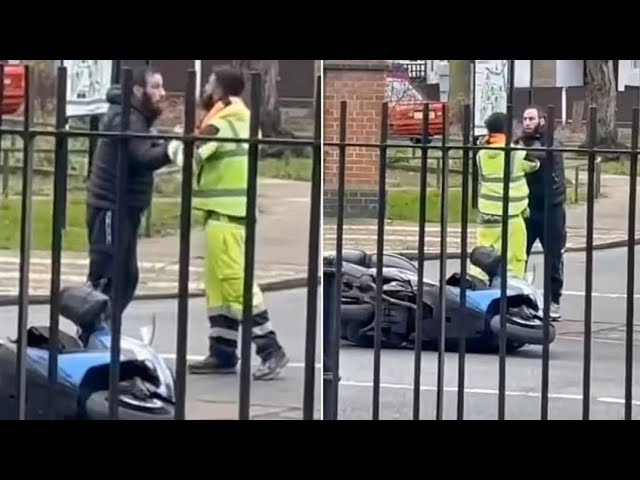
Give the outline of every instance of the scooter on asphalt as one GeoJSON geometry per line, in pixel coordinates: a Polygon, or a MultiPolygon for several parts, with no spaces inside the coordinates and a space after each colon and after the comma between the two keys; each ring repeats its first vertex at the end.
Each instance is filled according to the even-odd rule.
{"type": "MultiPolygon", "coordinates": [[[[501,256],[491,248],[475,247],[469,256],[470,262],[487,274],[488,282],[468,274],[464,279],[456,272],[446,279],[444,288],[445,304],[445,346],[447,350],[457,349],[459,338],[466,338],[468,351],[498,352],[501,331],[500,300],[500,270],[501,256]],[[466,296],[464,308],[461,303],[461,287],[464,281],[466,296]]],[[[383,348],[414,348],[417,321],[417,290],[423,288],[423,347],[437,347],[441,332],[440,284],[425,278],[422,286],[418,286],[418,269],[416,264],[405,257],[394,254],[383,254],[382,298],[381,341],[383,348]]],[[[375,320],[377,255],[360,250],[344,250],[343,255],[341,297],[341,338],[360,347],[372,347],[374,342],[375,320]]],[[[505,331],[507,351],[512,352],[529,345],[551,344],[555,338],[555,326],[548,324],[548,334],[545,338],[542,310],[542,295],[529,280],[508,276],[507,281],[507,306],[505,331]]],[[[325,268],[335,264],[335,255],[327,255],[324,259],[325,268]]]]}
{"type": "MultiPolygon", "coordinates": [[[[109,379],[111,356],[112,331],[109,323],[110,299],[99,289],[88,284],[78,287],[64,287],[60,293],[61,315],[71,321],[78,328],[74,334],[59,330],[57,377],[54,419],[99,420],[109,418],[109,379]]],[[[175,396],[175,376],[151,346],[155,332],[155,318],[151,325],[141,328],[141,340],[121,335],[120,377],[117,390],[118,418],[124,420],[170,420],[174,418],[175,396]]],[[[26,370],[26,419],[50,419],[47,413],[48,391],[48,371],[50,340],[49,327],[32,326],[27,329],[25,366],[26,370]]],[[[0,340],[0,419],[14,419],[17,408],[16,376],[17,352],[17,340],[0,340]]]]}

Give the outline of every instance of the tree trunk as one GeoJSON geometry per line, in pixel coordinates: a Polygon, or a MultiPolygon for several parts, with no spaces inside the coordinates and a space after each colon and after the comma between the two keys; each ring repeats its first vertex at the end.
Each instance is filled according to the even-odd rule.
{"type": "Polygon", "coordinates": [[[448,105],[449,113],[448,117],[449,121],[449,125],[461,130],[463,118],[463,104],[470,102],[471,92],[471,69],[469,60],[449,60],[449,82],[448,105]]]}
{"type": "MultiPolygon", "coordinates": [[[[614,148],[622,146],[618,141],[618,132],[616,126],[616,94],[617,90],[614,73],[613,60],[585,60],[586,64],[586,107],[594,106],[597,108],[596,135],[596,146],[603,148],[614,148]]],[[[588,143],[588,133],[587,138],[584,143],[588,143]]]]}
{"type": "MultiPolygon", "coordinates": [[[[296,136],[291,132],[283,128],[281,114],[279,106],[279,100],[277,83],[279,78],[279,60],[234,60],[233,65],[246,73],[248,78],[249,72],[254,71],[260,73],[262,78],[262,93],[261,116],[260,124],[262,136],[266,138],[295,138],[296,136]]],[[[274,145],[262,147],[265,154],[271,157],[278,157],[290,155],[294,151],[300,150],[299,148],[274,145]]],[[[245,100],[250,106],[250,88],[247,88],[245,95],[245,100]]],[[[249,80],[246,85],[250,85],[249,80]]]]}

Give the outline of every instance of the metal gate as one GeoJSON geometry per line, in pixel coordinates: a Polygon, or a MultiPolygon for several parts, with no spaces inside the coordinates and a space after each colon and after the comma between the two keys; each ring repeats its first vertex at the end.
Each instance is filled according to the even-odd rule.
{"type": "MultiPolygon", "coordinates": [[[[387,281],[383,277],[383,260],[386,228],[388,151],[391,147],[408,148],[407,143],[388,142],[388,103],[380,104],[380,143],[348,141],[348,101],[341,101],[339,117],[339,141],[323,143],[325,150],[338,149],[337,206],[335,253],[324,257],[324,308],[325,336],[324,419],[339,419],[339,393],[348,388],[341,386],[345,375],[341,363],[345,325],[345,291],[355,288],[363,295],[370,294],[375,310],[368,328],[373,330],[373,364],[366,367],[372,369],[372,384],[361,384],[372,389],[372,420],[381,419],[381,373],[383,341],[389,338],[394,327],[392,316],[386,314],[390,304],[381,292],[387,281]],[[346,151],[355,148],[376,149],[379,153],[377,240],[374,265],[369,263],[370,273],[358,277],[345,270],[344,251],[351,246],[344,244],[346,151]]],[[[467,308],[472,286],[461,280],[458,293],[444,294],[447,284],[447,260],[451,253],[447,248],[450,154],[453,150],[462,151],[460,241],[459,279],[467,278],[469,210],[465,207],[478,195],[475,155],[482,147],[473,138],[472,105],[464,104],[462,144],[453,143],[446,128],[440,142],[428,137],[429,106],[425,104],[422,116],[423,124],[422,144],[409,147],[420,150],[420,169],[417,264],[417,286],[415,293],[415,318],[421,319],[426,315],[425,270],[425,227],[427,211],[428,152],[439,151],[442,158],[437,176],[442,197],[439,214],[440,238],[438,281],[431,292],[438,292],[430,307],[433,312],[431,338],[437,345],[437,366],[435,378],[435,410],[421,414],[422,379],[421,375],[425,321],[415,321],[414,336],[408,346],[414,350],[411,418],[444,418],[445,391],[456,392],[456,419],[465,419],[466,387],[474,389],[475,379],[469,372],[467,362],[467,344],[473,333],[467,323],[470,318],[467,308]],[[457,343],[457,379],[454,387],[445,385],[446,344],[450,342],[457,343]],[[459,302],[459,310],[450,314],[448,310],[451,295],[459,302]]],[[[584,282],[584,329],[581,391],[571,396],[575,400],[581,400],[582,419],[590,419],[592,410],[592,370],[594,267],[594,214],[595,168],[598,156],[604,154],[626,155],[630,158],[626,279],[625,361],[619,368],[624,370],[624,400],[624,419],[632,419],[633,339],[634,316],[636,201],[639,109],[634,107],[630,149],[595,149],[597,109],[591,105],[588,117],[588,148],[570,148],[554,147],[555,107],[550,104],[546,109],[547,128],[543,148],[531,148],[535,152],[546,152],[546,162],[552,162],[554,153],[579,153],[587,156],[586,243],[584,282]]],[[[549,419],[550,344],[550,256],[547,249],[544,255],[544,278],[542,320],[544,342],[541,349],[541,377],[534,384],[539,393],[527,391],[521,394],[539,398],[539,419],[549,419]]],[[[501,262],[499,274],[499,337],[497,380],[497,419],[505,419],[507,400],[507,318],[510,307],[507,298],[507,262],[501,262]]],[[[510,61],[510,81],[506,113],[508,129],[505,147],[495,147],[511,158],[513,133],[513,61],[510,61]]],[[[501,251],[507,250],[509,240],[507,216],[508,203],[503,201],[501,251]]],[[[504,165],[502,188],[508,196],[511,165],[511,159],[504,165]]],[[[551,198],[551,169],[545,170],[546,198],[551,198]]],[[[549,232],[549,201],[545,201],[544,231],[549,232]]],[[[400,400],[400,385],[389,385],[394,395],[400,400]]]]}
{"type": "MultiPolygon", "coordinates": [[[[117,168],[117,202],[114,224],[121,224],[126,206],[124,199],[128,173],[124,162],[128,141],[133,138],[182,139],[185,146],[185,163],[182,175],[181,195],[179,273],[175,383],[175,419],[185,419],[188,316],[189,310],[189,273],[194,142],[209,138],[195,135],[196,101],[196,70],[188,70],[185,89],[184,131],[182,135],[133,134],[128,131],[132,86],[132,69],[123,67],[121,74],[123,97],[122,127],[120,133],[76,130],[68,127],[65,109],[67,94],[67,71],[65,67],[57,68],[56,121],[55,130],[33,129],[31,103],[33,74],[27,65],[26,70],[24,128],[0,128],[0,135],[18,135],[24,142],[23,155],[20,239],[18,314],[18,334],[15,343],[15,384],[7,386],[7,379],[0,380],[0,384],[13,400],[15,411],[4,414],[17,419],[28,418],[29,409],[26,401],[41,395],[47,395],[47,418],[54,418],[61,391],[66,388],[59,371],[60,350],[60,289],[62,237],[67,203],[68,140],[72,138],[115,138],[120,141],[117,168]],[[50,336],[46,358],[48,385],[39,385],[34,360],[30,354],[35,349],[27,344],[27,326],[29,314],[29,270],[31,250],[33,174],[33,140],[39,136],[55,138],[55,161],[51,255],[50,302],[50,336]]],[[[250,73],[251,115],[250,139],[241,139],[249,144],[249,166],[244,284],[244,306],[242,326],[238,419],[249,419],[251,386],[250,369],[252,319],[251,302],[254,266],[257,189],[257,169],[260,145],[312,146],[312,177],[309,230],[306,324],[303,407],[303,419],[314,419],[314,401],[316,334],[318,306],[321,182],[320,131],[321,121],[320,98],[321,87],[320,76],[316,78],[314,135],[312,139],[283,139],[259,138],[259,123],[261,116],[261,79],[259,73],[250,73]]],[[[119,409],[118,392],[121,370],[121,341],[122,313],[118,307],[122,302],[117,293],[113,299],[112,336],[109,371],[109,419],[118,419],[119,409]]],[[[119,292],[118,286],[124,281],[122,238],[116,234],[115,245],[114,292],[119,292]]],[[[215,138],[219,142],[238,142],[236,138],[215,138]]],[[[2,99],[2,83],[0,83],[0,104],[2,99]]],[[[2,68],[0,64],[0,78],[4,78],[2,68]]]]}

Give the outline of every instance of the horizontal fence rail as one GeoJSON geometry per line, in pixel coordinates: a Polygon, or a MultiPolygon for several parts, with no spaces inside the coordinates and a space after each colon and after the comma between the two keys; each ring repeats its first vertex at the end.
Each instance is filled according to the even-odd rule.
{"type": "MultiPolygon", "coordinates": [[[[141,394],[145,389],[155,392],[142,397],[164,401],[176,420],[186,419],[187,405],[187,342],[189,326],[189,274],[192,204],[196,142],[214,140],[218,143],[243,143],[248,145],[248,172],[243,284],[243,310],[240,325],[241,342],[238,402],[238,419],[249,419],[251,403],[251,349],[253,318],[252,312],[256,238],[257,165],[260,145],[304,146],[312,148],[312,184],[310,202],[309,239],[307,263],[305,361],[301,411],[305,420],[314,420],[316,372],[315,364],[319,277],[321,188],[321,109],[320,105],[321,77],[317,77],[314,103],[315,137],[307,139],[259,138],[262,98],[262,79],[259,73],[250,72],[250,91],[251,129],[249,138],[226,138],[196,134],[196,70],[189,70],[186,83],[185,108],[183,121],[184,133],[132,133],[129,128],[133,89],[133,71],[129,68],[121,68],[122,108],[119,132],[76,130],[69,127],[66,109],[68,69],[60,66],[57,71],[56,114],[55,129],[33,129],[32,88],[33,71],[25,65],[26,84],[22,126],[4,126],[0,115],[0,138],[13,134],[23,140],[22,158],[21,223],[14,227],[20,230],[20,268],[17,333],[15,344],[0,342],[0,360],[15,366],[0,365],[0,374],[13,380],[1,379],[0,385],[14,384],[6,394],[13,402],[0,402],[2,418],[27,419],[96,418],[90,414],[88,395],[97,390],[109,392],[102,398],[109,406],[102,416],[117,421],[125,409],[124,396],[141,394]],[[184,164],[182,178],[179,249],[179,268],[176,349],[176,366],[164,394],[149,386],[155,381],[131,368],[142,368],[127,357],[122,329],[123,304],[126,300],[120,294],[125,277],[123,228],[127,211],[127,188],[129,172],[126,160],[131,139],[180,140],[184,145],[184,164]],[[117,168],[113,276],[114,286],[110,300],[110,335],[108,361],[88,370],[75,386],[62,376],[60,366],[78,352],[63,346],[71,333],[60,330],[61,300],[61,260],[67,201],[67,185],[70,151],[68,144],[71,138],[86,138],[92,141],[109,138],[117,141],[117,168]],[[46,347],[33,340],[34,331],[28,329],[29,309],[29,271],[32,228],[32,190],[34,170],[34,140],[40,137],[54,138],[54,166],[53,223],[51,242],[50,315],[46,347]],[[143,389],[136,385],[125,391],[125,381],[134,377],[148,382],[143,389]],[[41,400],[40,365],[46,365],[44,383],[46,398],[41,400]],[[76,388],[77,405],[68,405],[69,388],[76,388]]],[[[0,81],[0,104],[3,95],[0,81]]],[[[96,146],[89,146],[90,155],[96,146]]],[[[0,64],[0,79],[4,69],[0,64]]],[[[195,318],[199,323],[207,318],[195,318]]]]}
{"type": "Polygon", "coordinates": [[[539,391],[539,419],[549,420],[551,352],[558,337],[557,324],[551,320],[551,262],[553,261],[549,247],[544,249],[543,287],[541,293],[529,280],[521,276],[517,285],[507,258],[497,252],[508,252],[515,237],[510,232],[526,221],[528,209],[515,216],[506,200],[512,186],[516,158],[523,151],[529,159],[537,152],[545,187],[544,237],[548,239],[552,229],[550,210],[553,179],[552,165],[558,153],[580,153],[585,155],[587,177],[584,321],[581,394],[582,419],[592,418],[593,351],[594,203],[600,183],[596,179],[600,155],[618,153],[630,157],[624,370],[624,419],[632,419],[636,182],[637,180],[639,109],[633,108],[632,147],[615,149],[596,148],[597,107],[589,106],[588,141],[584,148],[554,148],[555,106],[548,105],[545,113],[547,123],[540,146],[529,148],[513,143],[513,85],[511,84],[506,109],[506,141],[503,146],[492,146],[494,152],[505,152],[500,183],[503,191],[498,240],[492,242],[499,264],[484,265],[490,281],[479,282],[470,269],[477,266],[482,250],[469,250],[469,207],[472,194],[482,197],[482,189],[472,183],[490,181],[470,174],[478,160],[478,152],[489,148],[485,140],[472,137],[474,123],[471,104],[463,105],[463,142],[451,145],[446,130],[440,142],[431,142],[428,134],[429,105],[425,103],[423,115],[422,143],[410,145],[388,142],[388,103],[379,104],[379,143],[361,141],[349,131],[350,101],[340,101],[337,138],[322,143],[326,154],[336,149],[336,192],[335,251],[324,251],[325,419],[350,418],[353,413],[353,379],[341,388],[343,371],[354,372],[355,363],[346,367],[341,354],[348,345],[371,350],[371,384],[355,382],[357,387],[371,387],[371,420],[386,417],[380,391],[386,383],[390,393],[386,405],[398,416],[398,408],[391,399],[402,400],[400,390],[406,386],[396,384],[388,377],[403,368],[398,356],[388,357],[390,364],[385,376],[383,349],[413,348],[412,406],[405,414],[415,420],[422,418],[445,419],[445,390],[456,390],[455,418],[464,419],[471,401],[464,393],[477,379],[470,374],[467,358],[471,347],[497,354],[497,409],[495,413],[499,421],[507,418],[509,368],[506,359],[519,347],[512,336],[519,284],[532,288],[532,294],[541,300],[528,308],[535,314],[524,320],[536,328],[542,374],[527,387],[527,391],[539,391]],[[388,174],[397,165],[387,151],[390,147],[410,148],[420,152],[420,164],[410,167],[420,175],[415,264],[386,250],[388,174]],[[355,149],[361,156],[363,148],[378,151],[376,250],[363,252],[345,238],[349,152],[355,149]],[[459,269],[448,273],[449,152],[462,151],[460,225],[461,255],[459,269]],[[426,281],[425,244],[428,175],[437,175],[441,201],[439,206],[440,249],[437,281],[426,281]],[[434,410],[425,412],[421,405],[424,381],[423,351],[426,345],[436,352],[433,386],[426,389],[434,392],[434,410]],[[453,389],[444,382],[446,351],[457,351],[457,384],[453,389]],[[477,310],[478,290],[495,289],[500,301],[489,310],[477,310]],[[440,172],[427,165],[429,152],[441,152],[440,172]]]}

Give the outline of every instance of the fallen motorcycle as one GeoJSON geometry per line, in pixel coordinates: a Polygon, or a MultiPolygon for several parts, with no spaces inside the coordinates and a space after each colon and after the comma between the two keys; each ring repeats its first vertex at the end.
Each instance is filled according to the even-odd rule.
{"type": "MultiPolygon", "coordinates": [[[[444,291],[445,299],[445,348],[449,350],[458,349],[459,338],[465,338],[468,351],[495,352],[499,350],[500,328],[500,255],[492,249],[477,246],[469,255],[470,262],[488,275],[488,282],[468,274],[463,280],[458,272],[446,279],[444,291]],[[466,298],[464,309],[461,303],[461,283],[465,284],[466,298]]],[[[340,326],[342,339],[362,347],[372,347],[374,341],[376,293],[376,275],[377,255],[360,250],[344,250],[342,259],[341,310],[340,326]]],[[[383,254],[383,270],[381,342],[383,348],[413,347],[415,343],[418,281],[418,266],[405,257],[394,254],[383,254]]],[[[545,341],[541,294],[529,281],[509,276],[507,280],[506,345],[509,353],[528,345],[543,345],[545,341]]],[[[441,335],[440,284],[426,279],[423,283],[423,348],[435,348],[441,335]]],[[[556,334],[554,325],[548,324],[548,344],[553,343],[556,334]]],[[[325,255],[324,260],[325,268],[335,266],[335,255],[325,255]]]]}
{"type": "MultiPolygon", "coordinates": [[[[101,292],[88,286],[68,287],[61,291],[61,315],[74,323],[77,328],[76,335],[59,330],[57,378],[54,419],[99,420],[109,418],[109,377],[111,358],[110,352],[112,336],[108,320],[109,298],[101,292]]],[[[151,328],[141,329],[142,341],[121,335],[120,379],[117,390],[118,418],[124,420],[169,420],[174,418],[174,375],[150,346],[155,329],[155,323],[151,328]]],[[[49,327],[32,326],[27,329],[26,344],[26,419],[48,419],[48,371],[50,340],[49,327]]],[[[16,371],[17,355],[16,340],[0,340],[0,419],[15,419],[17,410],[16,371]]]]}

